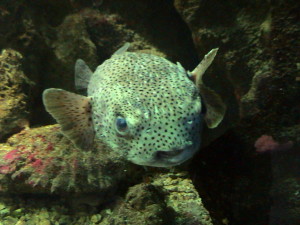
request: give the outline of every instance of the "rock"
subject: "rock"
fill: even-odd
[[[10,216],[6,216],[5,218],[4,216],[3,223],[5,225],[16,224],[18,221],[18,219]]]
[[[93,67],[97,66],[96,46],[94,44],[90,39],[84,19],[80,14],[73,14],[67,16],[64,20],[62,24],[56,28],[57,32],[57,38],[53,44],[55,54],[58,60],[62,61],[63,64],[72,66],[72,70],[75,62],[78,58],[81,58],[91,65]]]
[[[168,219],[166,215],[166,209],[162,200],[159,193],[155,189],[152,185],[146,184],[139,184],[130,188],[127,193],[124,201],[120,205],[116,207],[113,213],[106,218],[104,220],[101,224],[122,224],[126,223],[131,224],[158,224],[156,225],[165,224],[169,224]]]
[[[174,224],[190,224],[213,225],[212,220],[208,211],[204,206],[200,197],[192,182],[188,177],[188,174],[185,172],[179,172],[175,173],[161,173],[157,175],[152,183],[160,192],[164,194],[164,201],[167,207],[173,209],[175,216],[174,220]]]
[[[22,55],[18,52],[14,50],[10,49],[5,49],[1,52],[0,59],[0,125],[0,141],[3,140],[13,133],[16,133],[23,129],[29,125],[29,99],[30,91],[32,83],[25,75],[22,70],[21,65]]]
[[[20,217],[22,214],[23,209],[19,208],[19,209],[14,210],[12,213],[13,216],[16,217]]]
[[[2,208],[0,211],[0,216],[2,217],[8,215],[10,212],[11,211],[7,208]]]
[[[131,0],[129,4],[121,0],[117,0],[112,2],[107,1],[103,1],[99,8],[95,7],[91,10],[90,8],[85,8],[80,12],[85,18],[90,36],[97,47],[101,60],[102,61],[108,58],[115,51],[126,42],[132,42],[132,50],[146,50],[164,56],[174,62],[179,61],[186,69],[192,69],[198,62],[188,28],[183,22],[174,8],[171,2],[161,1],[149,1]]]
[[[269,128],[271,123],[284,117],[285,124],[290,116],[290,121],[298,120],[295,116],[299,110],[299,104],[294,104],[300,94],[296,79],[299,73],[296,67],[299,57],[293,57],[294,40],[299,32],[300,28],[294,24],[296,20],[296,13],[292,14],[285,21],[287,10],[295,11],[299,8],[290,2],[272,4],[261,1],[260,4],[244,1],[239,4],[229,1],[225,3],[216,1],[205,2],[192,0],[186,1],[176,0],[174,4],[176,8],[191,29],[195,45],[200,56],[215,46],[220,48],[211,73],[205,76],[204,80],[212,84],[227,102],[228,110],[227,116],[223,124],[227,128],[234,125],[241,118],[244,127],[255,129]],[[293,110],[287,110],[287,101]],[[255,123],[256,117],[260,118],[259,123]],[[286,45],[279,44],[286,40]],[[278,125],[278,127],[286,126],[284,124]],[[285,35],[281,31],[286,30]]]
[[[21,220],[17,220],[19,221],[15,224],[18,225],[26,225],[26,221],[25,223],[24,219],[19,219]]]
[[[270,211],[270,223],[291,224],[297,224],[300,219],[299,208],[300,210],[300,185],[298,172],[300,168],[299,164],[300,160],[299,152],[295,151],[295,149],[290,149],[289,151],[281,152],[274,152],[271,156],[271,165],[273,178],[271,186],[270,194],[273,200],[273,202]]]
[[[8,195],[5,195],[1,198],[0,207],[7,212],[0,215],[0,221],[4,221],[8,217],[9,221],[15,221],[16,224],[81,224],[99,224],[103,225],[126,224],[136,225],[145,224],[153,225],[166,224],[172,224],[176,225],[187,224],[191,224],[212,225],[211,219],[191,181],[188,177],[186,172],[162,170],[153,170],[146,173],[143,181],[137,183],[116,193],[110,197],[105,194],[106,201],[100,201],[96,204],[91,204],[87,207],[78,207],[73,205],[77,199],[81,202],[80,198],[87,198],[88,193],[79,193],[73,196],[73,201],[67,197],[70,193],[66,192],[62,195],[45,194],[36,196],[37,191],[30,195],[19,194],[19,192]],[[99,193],[95,194],[93,198],[104,198]],[[12,208],[19,213],[10,213]],[[16,205],[20,207],[15,210]]]
[[[124,200],[119,203],[115,208],[112,214],[105,217],[101,224],[122,224],[126,223],[134,225],[135,224],[147,224],[151,225],[162,224],[172,224],[176,225],[185,224],[195,224],[212,225],[212,221],[210,215],[203,205],[199,196],[191,181],[184,172],[162,172],[149,175],[153,177],[150,182],[145,182],[134,186],[129,189]]]
[[[63,21],[56,29],[56,38],[48,40],[49,44],[53,50],[55,60],[51,66],[55,67],[54,63],[59,66],[44,80],[49,84],[46,86],[51,86],[55,87],[60,86],[70,90],[74,90],[74,67],[76,60],[80,58],[84,60],[92,69],[95,69],[98,64],[98,58],[95,44],[91,40],[86,27],[84,19],[81,14],[72,14],[67,16]]]
[[[126,179],[134,165],[128,162],[123,159],[113,151],[103,148],[103,151],[96,151],[82,152],[75,148],[72,143],[61,134],[58,125],[53,125],[37,128],[24,130],[20,133],[9,138],[7,144],[0,149],[0,172],[2,175],[0,182],[4,191],[19,193],[30,192],[43,192],[47,193],[55,191],[58,192],[70,191],[81,192],[91,192],[95,191],[105,193],[110,193],[105,196],[109,197],[117,187],[117,183]]]
[[[100,223],[100,222],[102,218],[103,217],[99,214],[96,214],[92,216],[90,220],[93,224],[94,222],[95,224]]]
[[[276,175],[273,171],[273,156],[284,156],[285,161],[278,160],[278,169],[286,164],[293,165],[300,159],[296,151],[299,147],[299,113],[300,108],[299,101],[300,92],[299,85],[299,68],[297,67],[300,57],[294,47],[300,44],[296,41],[300,33],[300,27],[298,22],[300,7],[296,1],[284,1],[274,2],[258,1],[254,2],[246,1],[219,1],[175,0],[174,5],[191,30],[194,42],[199,55],[203,55],[208,50],[214,47],[219,47],[218,54],[212,66],[204,78],[204,82],[221,94],[227,104],[228,111],[223,124],[209,135],[215,137],[226,131],[225,135],[209,145],[193,160],[191,172],[196,176],[195,182],[197,187],[203,192],[209,192],[206,201],[215,206],[211,211],[218,211],[220,221],[226,216],[230,222],[238,224],[266,224],[272,220],[269,216],[271,204],[277,194],[273,195],[270,190],[284,188],[278,184],[287,179],[298,180],[300,175],[285,170],[286,176],[273,180]],[[279,143],[293,143],[294,148],[286,148],[284,152],[259,154],[254,147],[256,140],[263,135],[271,136]],[[276,221],[284,221],[279,224],[293,224],[300,216],[293,212],[299,212],[298,199],[295,205],[279,214],[278,209],[274,211]],[[284,197],[291,196],[297,185],[291,185]],[[213,181],[207,182],[213,176]],[[228,203],[232,206],[228,210]]]

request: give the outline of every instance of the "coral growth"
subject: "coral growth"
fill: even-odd
[[[260,153],[269,152],[274,152],[287,150],[293,147],[293,142],[291,141],[289,141],[283,144],[281,144],[275,141],[272,136],[266,135],[262,135],[261,137],[256,140],[255,144],[256,152]]]
[[[99,152],[94,151],[84,152],[80,151],[73,146],[61,133],[58,125],[53,125],[34,129],[29,129],[25,130],[20,133],[13,136],[8,140],[9,150],[0,149],[0,173],[10,177],[15,180],[21,180],[33,187],[38,187],[53,191],[57,190],[66,191],[88,191],[112,188],[117,182],[126,177],[127,173],[123,171],[129,166],[125,161],[120,159],[115,153],[104,148]]]

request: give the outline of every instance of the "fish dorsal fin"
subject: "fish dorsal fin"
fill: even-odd
[[[116,51],[112,56],[122,54],[127,51],[130,46],[130,43],[126,42],[123,46]]]
[[[94,139],[94,130],[92,121],[91,112],[90,98],[76,94],[60,89],[51,88],[44,91],[43,94],[43,102],[47,111],[51,114],[60,125],[63,133],[66,136],[80,149],[88,149],[92,148],[93,143]]]
[[[75,86],[76,90],[82,90],[80,91],[87,89],[88,84],[93,73],[92,72],[86,63],[81,59],[77,59],[77,60],[75,64]]]
[[[198,66],[191,72],[192,79],[195,83],[199,89],[200,93],[201,96],[204,102],[206,108],[206,112],[204,118],[209,129],[210,128],[214,128],[218,126],[223,119],[226,111],[226,107],[219,95],[217,93],[206,86],[204,84],[202,79],[203,75],[207,69],[211,64],[217,54],[218,48],[214,48],[216,49],[213,49],[207,54],[205,56]]]
[[[177,64],[177,68],[179,73],[186,73],[186,71],[182,65],[178,62],[175,64]]]

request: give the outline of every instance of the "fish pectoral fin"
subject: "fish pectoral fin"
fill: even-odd
[[[191,74],[196,85],[198,86],[203,83],[202,79],[203,75],[209,66],[210,66],[214,59],[218,51],[218,48],[214,48],[216,49],[212,49],[209,53],[206,54],[202,60],[198,65],[191,73]]]
[[[78,148],[86,150],[92,148],[94,140],[95,135],[92,120],[90,98],[76,94],[60,89],[51,88],[47,89],[43,92],[43,102],[47,111],[53,116],[56,121],[60,124],[63,134],[69,138]]]
[[[199,85],[200,94],[204,102],[206,108],[206,112],[204,116],[204,119],[209,129],[210,128],[214,128],[218,126],[223,119],[226,111],[226,106],[223,102],[220,96],[214,91],[202,84]]]
[[[77,59],[76,63],[75,64],[75,86],[76,90],[83,90],[87,89],[88,84],[93,73],[92,72],[86,63],[81,59]]]
[[[205,55],[203,59],[199,64],[190,74],[191,74],[191,78],[194,82],[197,87],[199,88],[200,94],[204,102],[206,108],[206,112],[204,116],[205,121],[209,129],[210,128],[214,128],[218,126],[223,119],[226,111],[226,106],[223,102],[220,96],[214,91],[204,85],[202,77],[209,66],[210,66],[214,59],[218,51],[218,48],[215,48]]]

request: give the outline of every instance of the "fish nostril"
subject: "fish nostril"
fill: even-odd
[[[156,153],[156,157],[160,159],[165,158],[175,157],[176,156],[182,153],[184,149],[175,149],[177,150],[165,151],[157,151]]]

